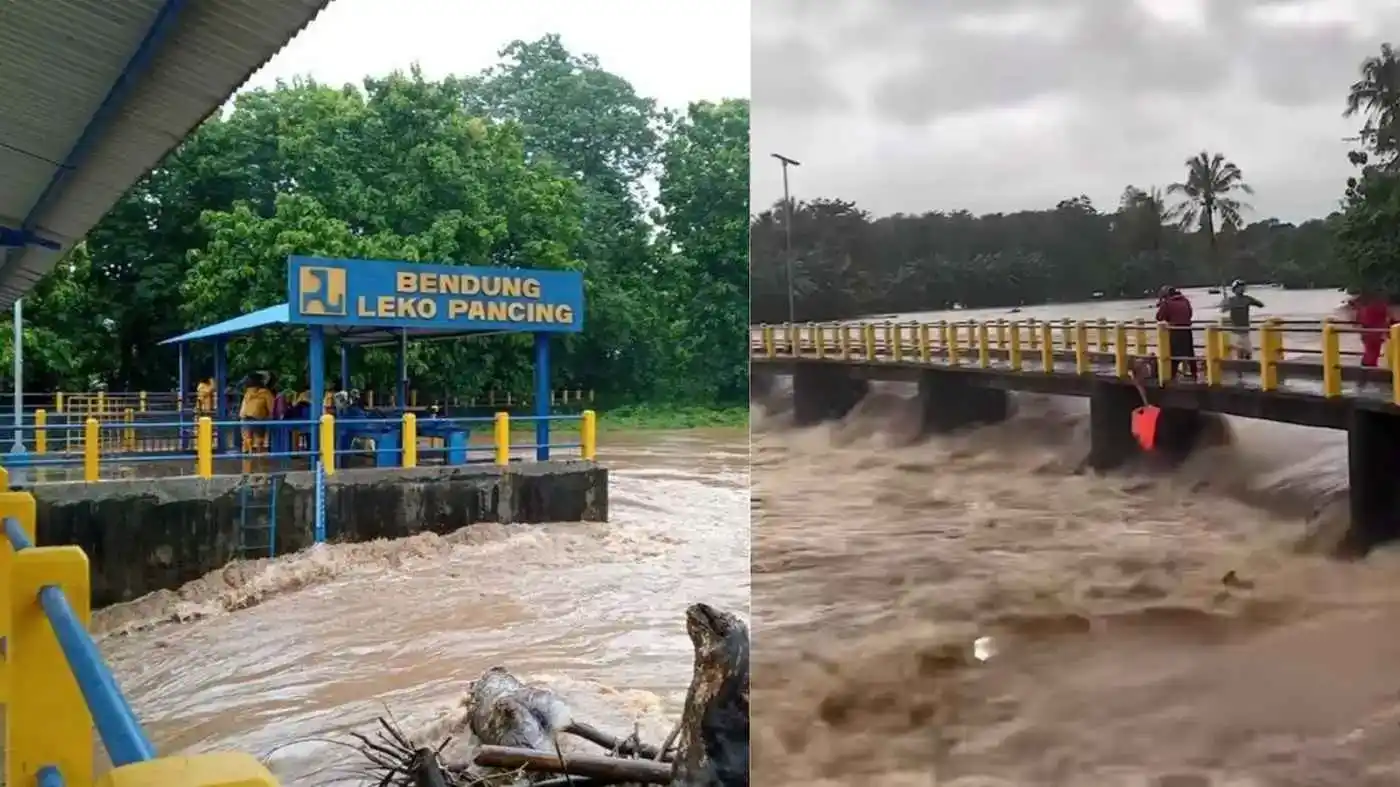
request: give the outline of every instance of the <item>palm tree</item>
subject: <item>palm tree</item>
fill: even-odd
[[[1187,176],[1186,181],[1171,184],[1167,190],[1168,194],[1181,196],[1184,200],[1171,209],[1171,213],[1185,231],[1199,231],[1206,236],[1210,262],[1223,277],[1223,267],[1217,258],[1217,228],[1239,228],[1242,222],[1241,212],[1251,207],[1234,195],[1240,194],[1253,195],[1253,189],[1244,181],[1241,169],[1222,154],[1204,151],[1186,160]]]
[[[1371,147],[1383,161],[1393,161],[1400,152],[1400,59],[1390,43],[1381,45],[1380,55],[1365,58],[1360,67],[1360,78],[1350,86],[1344,118],[1360,114],[1366,119],[1360,133],[1361,141]]]

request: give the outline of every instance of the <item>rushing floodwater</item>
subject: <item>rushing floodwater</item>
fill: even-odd
[[[1344,518],[1345,435],[1261,422],[1230,421],[1211,447],[1174,472],[1147,465],[1103,478],[1078,470],[1087,450],[1087,409],[1081,400],[1020,396],[1012,422],[953,436],[918,441],[909,389],[882,385],[841,423],[793,431],[780,416],[756,411],[754,446],[754,781],[765,785],[1069,785],[1075,787],[1231,785],[1400,785],[1400,552],[1384,550],[1362,563],[1345,564],[1320,557]],[[1343,296],[1334,292],[1292,293],[1260,290],[1269,315],[1316,318],[1333,310]],[[1152,317],[1145,302],[1028,309],[1021,317]],[[1004,316],[1004,312],[958,312],[967,317]]]
[[[317,739],[346,739],[345,731],[365,728],[388,709],[405,729],[435,741],[461,715],[456,707],[466,683],[494,664],[550,684],[574,705],[578,718],[625,735],[638,723],[644,739],[658,744],[678,715],[690,677],[691,652],[684,626],[684,608],[698,600],[748,616],[749,588],[748,438],[743,432],[694,432],[648,435],[603,435],[600,458],[612,468],[611,522],[533,526],[478,525],[444,538],[427,534],[391,542],[326,546],[275,561],[235,564],[173,594],[160,594],[98,613],[95,629],[122,685],[161,752],[237,749],[271,755],[270,765],[285,783],[322,784],[363,763],[354,753]]]

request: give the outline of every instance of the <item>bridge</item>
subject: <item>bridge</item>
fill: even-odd
[[[330,0],[124,0],[118,4],[81,0],[11,0],[0,5],[0,199],[0,309],[16,304],[136,181],[149,171],[326,6]],[[35,500],[28,492],[0,491],[0,517],[6,534],[0,550],[0,708],[5,734],[3,753],[4,783],[12,787],[76,785],[276,785],[269,771],[249,754],[231,752],[159,758],[86,630],[91,605],[87,554],[75,546],[36,546]],[[93,748],[94,727],[115,768],[98,777]],[[8,474],[0,471],[0,489],[11,490]]]
[[[1131,430],[1133,411],[1147,401],[1161,409],[1156,451],[1175,461],[1193,450],[1205,412],[1347,431],[1351,526],[1344,549],[1357,555],[1400,536],[1400,487],[1392,477],[1400,456],[1400,324],[1389,329],[1382,368],[1362,368],[1355,359],[1362,328],[1332,321],[1267,320],[1250,326],[1251,360],[1231,358],[1231,330],[1218,323],[1197,323],[1189,329],[1142,321],[1109,323],[1105,320],[1003,320],[922,322],[853,322],[763,325],[749,329],[753,393],[766,395],[777,373],[792,376],[793,418],[799,426],[842,417],[865,395],[872,380],[917,383],[922,429],[931,435],[1009,418],[1009,391],[1082,397],[1090,399],[1091,446],[1087,465],[1099,471],[1115,469],[1142,452]],[[1173,330],[1191,333],[1193,354],[1172,356]],[[1140,394],[1134,378],[1147,378]]]

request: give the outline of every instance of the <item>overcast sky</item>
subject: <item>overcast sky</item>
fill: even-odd
[[[381,75],[419,63],[429,77],[474,73],[499,61],[496,53],[514,39],[532,40],[556,32],[573,52],[597,54],[603,67],[628,79],[640,93],[670,107],[683,108],[692,100],[749,97],[749,0],[513,0],[509,2],[450,0],[334,0],[316,21],[250,81],[252,87],[271,85],[276,79],[306,74],[330,83],[359,82],[366,75]]]
[[[1224,153],[1238,164],[1257,191],[1252,219],[1272,215],[1295,221],[1332,211],[1352,170],[1344,157],[1360,121],[1341,118],[1345,95],[1361,59],[1377,52],[1386,33],[1400,41],[1400,0],[770,0],[753,0],[753,195],[755,211],[781,198],[781,175],[773,151],[802,161],[791,174],[795,198],[841,197],[877,214],[966,208],[979,213],[1051,207],[1061,198],[1087,193],[1101,209],[1111,209],[1126,184],[1163,185],[1182,178],[1184,159],[1203,148]]]

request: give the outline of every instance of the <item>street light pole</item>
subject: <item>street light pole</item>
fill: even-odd
[[[795,323],[795,304],[793,270],[792,230],[792,203],[789,192],[789,184],[788,171],[789,166],[801,166],[801,162],[773,152],[771,156],[779,161],[782,169],[785,216],[784,222],[785,234],[786,280],[788,304],[788,323]]]

